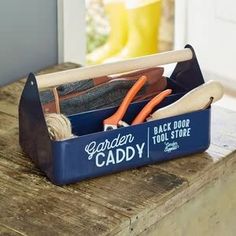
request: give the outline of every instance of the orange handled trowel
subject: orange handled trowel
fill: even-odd
[[[124,99],[118,109],[113,115],[108,118],[104,120],[104,131],[116,129],[120,127],[128,126],[128,124],[122,120],[130,104],[136,95],[142,87],[143,87],[147,80],[147,76],[143,76],[139,78],[139,79],[133,86],[129,91]],[[167,89],[159,94],[146,104],[145,106],[137,116],[132,123],[132,125],[141,124],[148,116],[156,105],[158,105],[166,96],[170,95],[172,91],[171,89]]]

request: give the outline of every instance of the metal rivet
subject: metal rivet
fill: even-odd
[[[32,80],[31,83],[32,87],[34,84],[34,82]]]

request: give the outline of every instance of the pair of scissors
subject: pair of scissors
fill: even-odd
[[[120,127],[128,126],[128,124],[122,120],[130,104],[136,95],[146,82],[148,78],[145,76],[141,76],[138,80],[132,87],[128,92],[121,104],[115,113],[111,116],[103,121],[104,127],[104,131],[106,131],[116,129]],[[160,103],[163,99],[172,93],[172,89],[167,89],[162,92],[149,101],[139,113],[133,121],[131,125],[135,125],[143,123],[144,121],[152,111],[154,107]]]

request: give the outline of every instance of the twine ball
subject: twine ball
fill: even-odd
[[[45,114],[45,118],[47,125],[50,138],[55,141],[58,141],[72,138],[73,137],[71,123],[69,119],[64,115],[63,114],[51,113],[47,113],[49,114]]]

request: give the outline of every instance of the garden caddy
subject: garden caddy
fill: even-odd
[[[116,112],[117,107],[113,107],[74,114],[68,117],[72,123],[73,132],[77,137],[59,141],[54,141],[50,139],[39,95],[39,89],[58,86],[58,85],[101,76],[119,73],[156,66],[178,62],[171,76],[167,80],[167,88],[172,90],[172,94],[166,97],[154,110],[171,104],[179,99],[189,91],[204,83],[204,80],[196,56],[192,47],[188,45],[182,50],[168,52],[107,64],[85,67],[44,75],[36,76],[31,73],[28,78],[21,97],[19,108],[20,144],[24,152],[28,154],[39,168],[43,171],[54,184],[63,185],[94,177],[164,161],[203,151],[207,149],[210,143],[210,105],[205,109],[180,115],[115,129],[103,131],[103,121]],[[131,123],[149,101],[135,102],[130,104],[125,114],[125,121]]]

